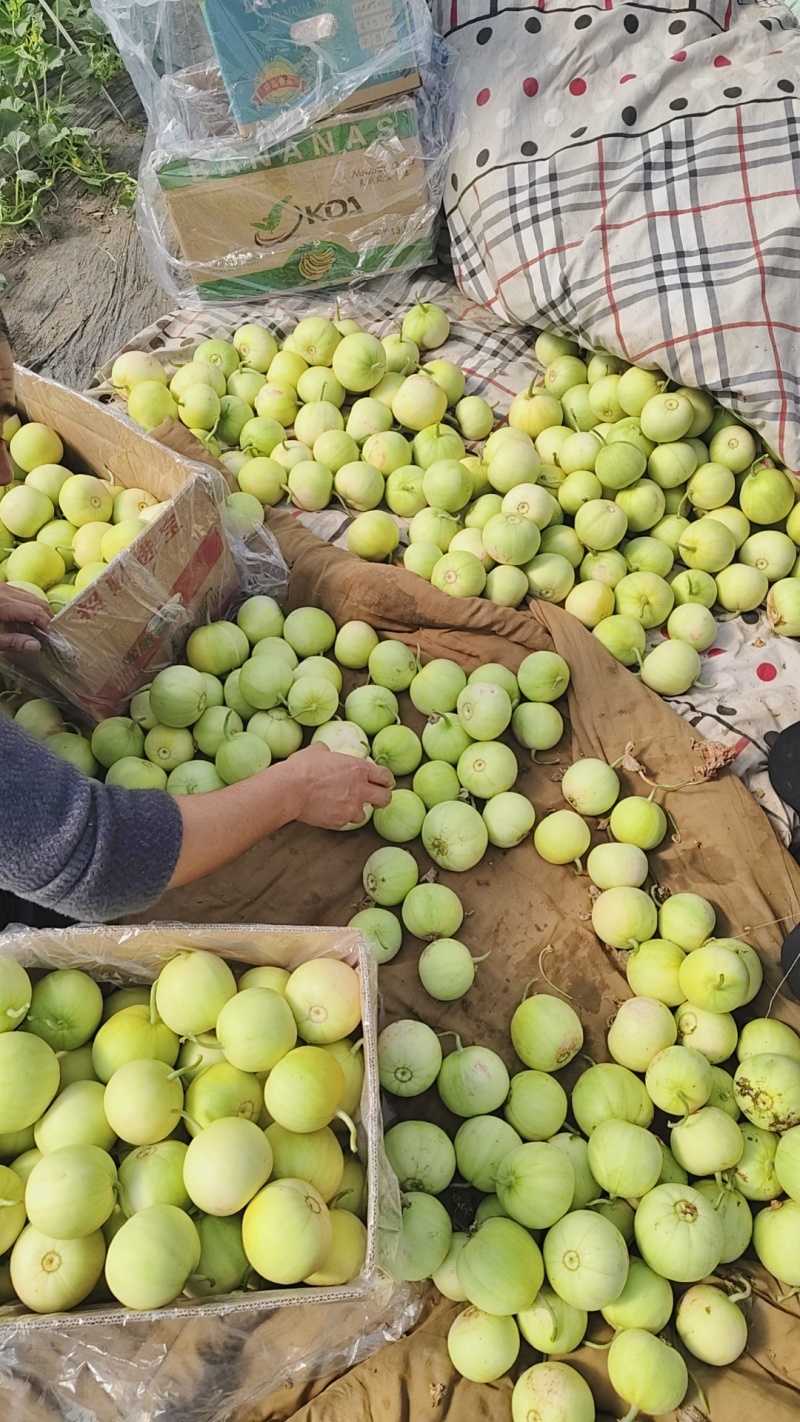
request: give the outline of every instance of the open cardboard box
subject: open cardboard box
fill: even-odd
[[[16,370],[17,407],[23,418],[42,422],[57,430],[65,446],[64,462],[75,472],[90,472],[121,486],[141,488],[172,504],[88,587],[55,616],[40,653],[0,661],[0,671],[11,681],[21,678],[27,686],[44,695],[59,694],[93,723],[121,711],[132,694],[179,654],[189,633],[213,609],[219,613],[238,588],[237,569],[223,523],[222,506],[230,487],[216,470],[195,463],[141,432],[113,410],[18,366]]]
[[[394,1236],[399,1230],[400,1209],[397,1183],[384,1157],[377,1059],[377,973],[359,932],[351,929],[278,927],[243,925],[205,927],[157,924],[139,927],[80,927],[63,930],[10,932],[0,936],[0,959],[11,958],[33,972],[62,967],[87,971],[98,983],[152,983],[168,956],[182,948],[210,950],[235,966],[276,965],[291,970],[310,959],[335,956],[356,969],[361,983],[361,1024],[365,1072],[358,1124],[359,1154],[365,1166],[367,1182],[367,1252],[362,1274],[348,1285],[332,1288],[267,1286],[260,1291],[193,1299],[181,1297],[166,1308],[133,1313],[108,1296],[102,1301],[81,1304],[68,1313],[38,1316],[17,1304],[0,1308],[0,1351],[6,1353],[9,1337],[20,1331],[58,1333],[66,1327],[85,1330],[88,1325],[118,1325],[131,1317],[142,1322],[197,1316],[243,1314],[242,1327],[263,1312],[305,1304],[355,1303],[386,1287],[382,1274],[379,1243],[379,1226]]]

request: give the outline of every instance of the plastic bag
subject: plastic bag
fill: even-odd
[[[437,44],[435,63],[425,68],[423,89],[347,114],[336,115],[278,143],[264,140],[264,128],[244,139],[225,116],[219,88],[211,87],[208,67],[181,77],[181,102],[174,101],[159,127],[151,128],[141,167],[137,217],[140,234],[158,283],[183,302],[241,301],[349,284],[380,274],[404,272],[433,261],[446,167],[451,151],[452,52]],[[199,114],[197,136],[189,128]]]
[[[426,0],[327,0],[323,5],[308,0],[206,0],[93,0],[93,8],[110,30],[154,128],[162,129],[181,109],[184,84],[191,89],[198,74],[202,76],[200,87],[217,95],[213,102],[227,113],[229,129],[250,135],[257,128],[264,146],[280,141],[338,110],[374,103],[417,87],[420,69],[429,61],[433,27]],[[186,135],[192,140],[204,136],[194,124],[192,100],[187,113]]]
[[[0,1308],[0,1388],[6,1401],[4,1416],[26,1417],[30,1408],[40,1422],[79,1416],[87,1422],[233,1422],[270,1393],[350,1366],[408,1330],[418,1316],[420,1289],[395,1283],[387,1273],[401,1228],[398,1184],[384,1155],[377,1071],[377,971],[358,934],[348,929],[227,925],[208,928],[162,923],[144,927],[91,927],[35,932],[25,929],[0,935],[0,958],[11,957],[32,969],[66,966],[87,970],[97,981],[118,985],[152,981],[170,953],[182,947],[211,949],[235,964],[270,963],[290,968],[313,957],[336,956],[355,966],[361,978],[365,1076],[360,1111],[359,1148],[368,1176],[368,1256],[362,1276],[347,1287],[311,1291],[302,1287],[197,1299],[182,1298],[162,1310],[139,1314],[110,1303],[83,1304],[69,1314],[37,1317],[12,1304]]]

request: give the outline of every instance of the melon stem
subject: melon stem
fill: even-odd
[[[709,1405],[704,1392],[694,1372],[687,1366],[687,1373],[689,1378],[694,1386],[699,1398],[702,1410],[706,1417],[710,1415]]]
[[[350,1149],[353,1154],[357,1153],[357,1134],[355,1124],[350,1116],[342,1110],[335,1111],[335,1117],[339,1119],[345,1124],[349,1131]]]
[[[684,1093],[680,1092],[676,1092],[677,1099],[681,1102],[685,1109],[684,1116],[678,1120],[667,1122],[671,1130],[683,1124],[692,1113],[692,1109],[689,1104]],[[717,1176],[718,1182],[721,1186],[721,1182]]]
[[[460,1037],[456,1032],[451,1029],[449,1029],[436,1033],[440,1037],[448,1035],[453,1035],[456,1042],[456,1050],[460,1052],[463,1050],[462,1042]]]

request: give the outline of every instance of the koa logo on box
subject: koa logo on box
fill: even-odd
[[[343,219],[349,215],[363,213],[363,208],[355,194],[345,198],[324,199],[314,206],[309,204],[301,208],[287,202],[277,202],[265,220],[252,223],[255,243],[260,246],[273,246],[290,241],[301,228]]]

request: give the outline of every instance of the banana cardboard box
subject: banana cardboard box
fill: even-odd
[[[175,158],[158,167],[158,179],[190,276],[204,301],[246,300],[267,294],[338,285],[369,275],[417,266],[433,259],[437,208],[429,190],[414,99],[402,99],[316,126],[264,152],[243,143],[239,155],[217,159]]]
[[[313,117],[323,117],[347,104],[348,108],[375,102],[418,86],[415,11],[421,0],[266,0],[202,0],[204,17],[235,118],[243,129],[299,104],[314,104]]]

